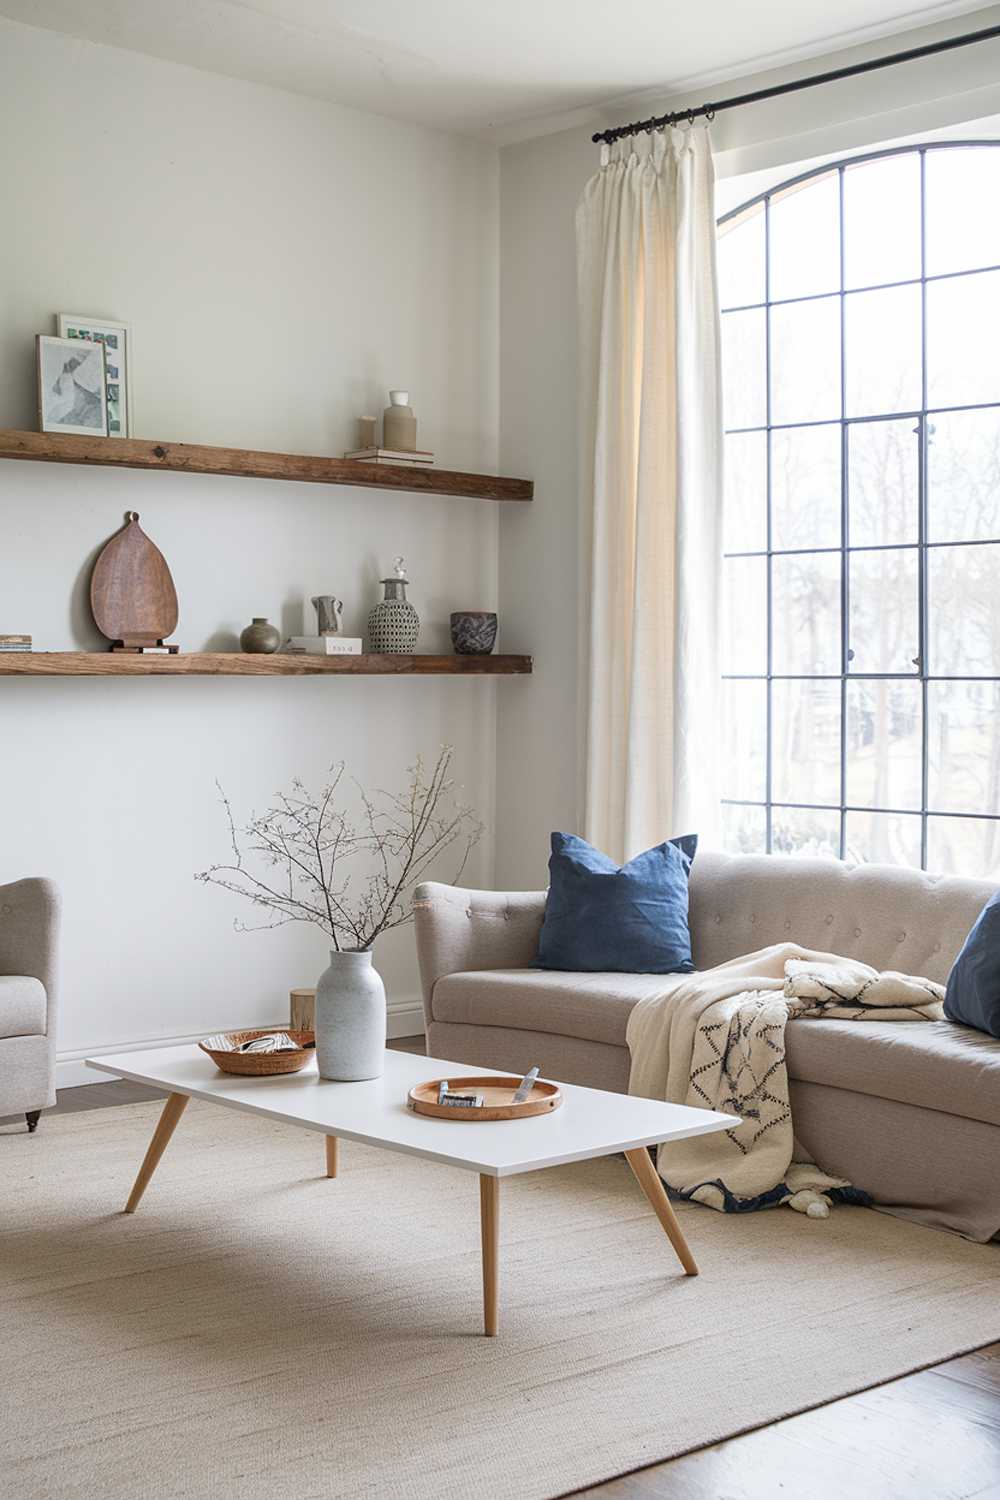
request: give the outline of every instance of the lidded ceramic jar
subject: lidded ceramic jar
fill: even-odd
[[[394,576],[381,580],[384,590],[384,598],[371,611],[368,618],[368,632],[372,652],[383,654],[411,654],[417,644],[420,622],[418,613],[406,597],[407,578],[405,574],[404,560],[401,556],[394,559],[395,569]]]
[[[416,451],[417,422],[412,409],[409,405],[409,393],[404,390],[390,390],[390,404],[383,412],[383,437],[382,446],[386,449],[408,452]]]

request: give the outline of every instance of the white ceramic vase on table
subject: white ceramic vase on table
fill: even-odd
[[[329,966],[317,982],[315,1008],[315,1035],[318,1070],[322,1078],[340,1081],[358,1081],[379,1077],[383,1073],[386,1038],[386,996],[382,981],[372,962],[372,952],[368,951],[331,951]]]

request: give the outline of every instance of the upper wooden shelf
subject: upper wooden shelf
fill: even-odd
[[[532,657],[520,655],[432,655],[366,654],[337,656],[195,652],[163,655],[103,652],[0,652],[0,675],[94,676],[177,675],[252,675],[257,676],[334,674],[353,675],[487,675],[526,674],[532,671]]]
[[[379,465],[335,458],[146,440],[79,436],[0,429],[0,458],[63,463],[280,479],[497,500],[526,501],[533,500],[533,481],[445,470],[433,466]]]

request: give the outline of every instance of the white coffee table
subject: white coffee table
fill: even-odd
[[[300,1126],[325,1136],[327,1177],[336,1177],[338,1138],[357,1141],[479,1173],[485,1332],[490,1337],[498,1332],[499,1180],[518,1173],[623,1152],[688,1276],[698,1270],[646,1147],[733,1127],[735,1116],[561,1083],[563,1106],[549,1114],[515,1121],[485,1122],[441,1120],[415,1114],[405,1104],[410,1087],[423,1080],[495,1071],[450,1061],[387,1050],[383,1077],[368,1082],[342,1083],[319,1079],[314,1061],[299,1074],[265,1078],[244,1078],[223,1074],[193,1044],[87,1059],[88,1067],[165,1090],[169,1095],[124,1210],[134,1213],[190,1097]]]

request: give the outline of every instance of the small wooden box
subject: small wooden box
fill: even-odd
[[[297,988],[290,991],[290,1029],[294,1031],[314,1031],[316,989]]]

